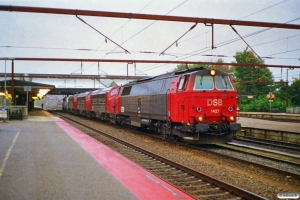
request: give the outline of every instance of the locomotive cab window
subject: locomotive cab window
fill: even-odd
[[[131,90],[131,86],[127,87],[124,87],[122,94],[122,96],[129,95]]]
[[[186,88],[188,77],[184,76],[182,77],[181,78],[178,86],[178,90],[184,90]]]
[[[213,77],[209,76],[197,75],[195,81],[194,89],[197,90],[212,90],[214,86],[213,81]]]
[[[219,90],[233,90],[229,76],[215,76],[215,80],[216,88]]]

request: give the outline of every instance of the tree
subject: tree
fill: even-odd
[[[294,79],[294,80],[290,87],[289,88],[289,97],[291,101],[293,106],[300,106],[300,92],[299,94],[300,88],[300,78],[296,78],[298,79]]]
[[[212,65],[212,68],[218,70],[225,71],[223,72],[231,73],[233,72],[233,68],[232,66],[224,65]],[[217,63],[224,63],[223,59],[219,58],[216,62]]]
[[[252,51],[245,50],[241,52],[236,52],[234,58],[236,59],[236,63],[247,64],[252,64],[254,65],[251,67],[234,66],[234,77],[236,81],[236,87],[239,91],[242,87],[242,91],[245,92],[256,95],[256,99],[242,99],[242,110],[253,111],[266,111],[267,107],[266,108],[267,101],[266,94],[270,92],[274,92],[275,89],[272,83],[273,81],[273,77],[271,71],[267,68],[263,68],[255,66],[265,62],[256,57]]]
[[[177,67],[172,71],[178,71],[182,70],[187,69],[187,66],[189,69],[200,68],[202,67],[208,69],[210,68],[223,71],[228,73],[232,73],[233,72],[233,68],[232,66],[220,65],[216,65],[208,66],[210,65],[196,64],[186,66],[188,65],[185,64],[180,64],[182,65],[177,65]],[[219,58],[216,62],[217,63],[222,63],[224,62],[223,59]]]
[[[236,63],[249,64],[253,64],[253,67],[245,67],[235,66],[234,69],[234,76],[235,80],[244,82],[243,83],[243,91],[255,94],[257,95],[264,94],[268,93],[270,89],[268,86],[269,85],[273,82],[273,79],[271,71],[267,68],[256,67],[255,65],[259,64],[263,64],[264,62],[256,57],[251,51],[244,50],[243,52],[237,52],[235,56],[234,56],[236,60]],[[239,85],[236,86],[239,88]]]

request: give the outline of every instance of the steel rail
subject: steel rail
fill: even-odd
[[[237,137],[232,141],[241,141],[253,143],[265,145],[267,145],[275,147],[284,148],[284,149],[300,151],[300,145],[277,141],[273,140],[257,138],[249,136],[240,136],[242,137]]]
[[[267,22],[248,21],[238,20],[215,19],[211,18],[186,17],[182,16],[175,16],[159,15],[145,14],[129,13],[115,12],[97,11],[89,10],[67,9],[56,8],[36,7],[17,6],[7,5],[0,5],[0,11],[19,12],[40,13],[53,14],[74,15],[74,16],[78,15],[87,16],[106,17],[119,18],[134,19],[151,20],[164,21],[185,22],[198,23],[211,24],[234,25],[241,26],[264,27],[276,28],[289,29],[300,29],[300,25],[296,24],[275,23]]]
[[[156,159],[166,163],[184,171],[200,178],[215,185],[242,197],[246,199],[257,200],[266,200],[266,198],[236,186],[227,183],[197,171],[185,166],[178,163],[176,163],[164,157],[158,155],[154,153],[148,151],[144,149],[112,136],[96,129],[87,125],[86,124],[81,122],[59,114],[60,115],[83,126],[101,134],[117,142],[139,151]]]
[[[260,67],[267,67],[282,68],[286,68],[290,69],[299,68],[300,70],[300,66],[282,65],[259,64],[238,63],[224,63],[212,62],[192,61],[182,61],[162,60],[144,60],[124,59],[86,59],[66,58],[52,58],[22,57],[16,57],[12,58],[6,57],[0,57],[0,60],[4,60],[25,61],[42,61],[63,62],[101,62],[122,63],[142,63],[163,64],[192,64],[213,65],[221,65],[232,66],[253,67],[253,66]]]
[[[290,155],[279,154],[276,152],[269,150],[267,151],[263,149],[253,148],[253,146],[244,145],[242,146],[238,144],[231,142],[232,143],[221,144],[217,144],[217,146],[221,146],[230,150],[238,152],[255,156],[281,162],[286,163],[290,165],[294,165],[300,167],[300,162],[298,162],[287,160],[290,159],[293,159],[298,160],[300,159],[296,156]],[[269,154],[267,153],[276,154],[280,156],[284,156],[288,158],[288,159],[284,159],[279,158],[271,156],[266,155],[264,154]],[[261,152],[262,154],[255,153],[247,151],[248,150],[252,150]],[[232,148],[230,147],[237,147],[240,149]],[[241,150],[241,148],[243,149],[245,150]]]

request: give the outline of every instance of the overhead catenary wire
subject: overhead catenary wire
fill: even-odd
[[[191,28],[187,31],[174,42],[163,51],[158,55],[164,55],[167,50],[176,43],[177,45],[177,42],[189,32],[194,29],[197,25],[197,23],[195,24],[191,27],[189,27]]]
[[[127,22],[126,22],[118,29],[109,36],[111,37],[117,32],[125,26],[132,20],[130,19],[128,19]],[[137,12],[139,13],[151,4],[154,0],[151,1],[145,6],[140,10]],[[83,71],[87,70],[88,69],[96,63],[94,63],[92,64],[84,70]],[[98,50],[104,43],[103,41],[102,45],[101,43],[97,49]],[[96,51],[91,55],[88,57],[91,58],[94,54]],[[106,55],[112,52],[111,50],[106,50],[111,52],[107,53],[106,54]],[[123,45],[123,40],[122,43]],[[103,58],[105,57],[104,55]]]
[[[126,41],[127,42],[138,35],[139,34],[151,26],[158,21],[156,20],[154,21],[147,26],[145,27],[141,30],[132,36],[122,43],[123,45]],[[189,0],[185,0],[185,1],[181,3],[169,11],[163,16],[165,16],[181,6]],[[103,59],[106,55],[102,57]]]
[[[154,21],[147,26],[142,29],[126,40],[121,44],[123,44],[127,42],[138,35],[139,34],[151,26],[158,21],[156,20]],[[189,0],[185,0],[185,1],[181,3],[171,10],[164,15],[165,16],[182,5]],[[106,55],[102,57],[103,59]]]
[[[230,26],[234,31],[247,45],[252,51],[254,53],[255,53],[256,56],[261,60],[263,60],[261,58],[254,50],[245,40],[237,31],[231,24]]]
[[[76,15],[77,18],[81,21],[87,25],[100,34],[105,37],[105,40],[109,40],[110,41],[125,51],[125,53],[129,53],[130,55],[130,52],[124,48],[123,47],[112,40],[107,36],[102,33],[92,26],[85,21],[81,18]]]
[[[253,13],[247,15],[241,18],[239,18],[239,20],[242,19],[246,18],[253,15],[268,9],[275,6],[279,5],[279,4],[287,2],[289,0],[285,0],[283,1],[278,3],[267,7],[257,11]],[[203,33],[193,37],[187,39],[180,42],[183,42],[193,39],[202,35],[206,34],[208,32],[204,33]],[[221,26],[214,28],[214,30],[227,26],[225,25],[221,25]],[[211,32],[210,30],[209,32]]]
[[[189,58],[200,54],[203,53],[210,51],[211,51],[211,49],[207,47],[203,48],[199,50],[194,51],[183,55],[186,56],[177,60],[181,60]],[[240,38],[236,38],[234,39],[233,39],[217,44],[216,47],[217,48],[221,46],[223,46],[240,40]],[[260,33],[264,32],[271,29],[271,28],[267,28],[265,29],[248,34],[242,37],[244,38],[259,34]],[[296,19],[291,20],[283,24],[291,23],[290,22],[298,20],[300,18],[296,18]],[[157,67],[163,66],[164,65],[161,65]],[[275,27],[271,27],[273,28]],[[174,60],[173,58],[172,60]]]

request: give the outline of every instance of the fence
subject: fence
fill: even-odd
[[[300,114],[300,107],[293,107],[289,108],[286,108],[286,113],[296,114]]]
[[[25,116],[26,118],[27,112],[27,107],[25,106],[7,106],[6,109],[2,108],[0,108],[0,119],[8,120],[15,119],[20,119],[22,120]]]

